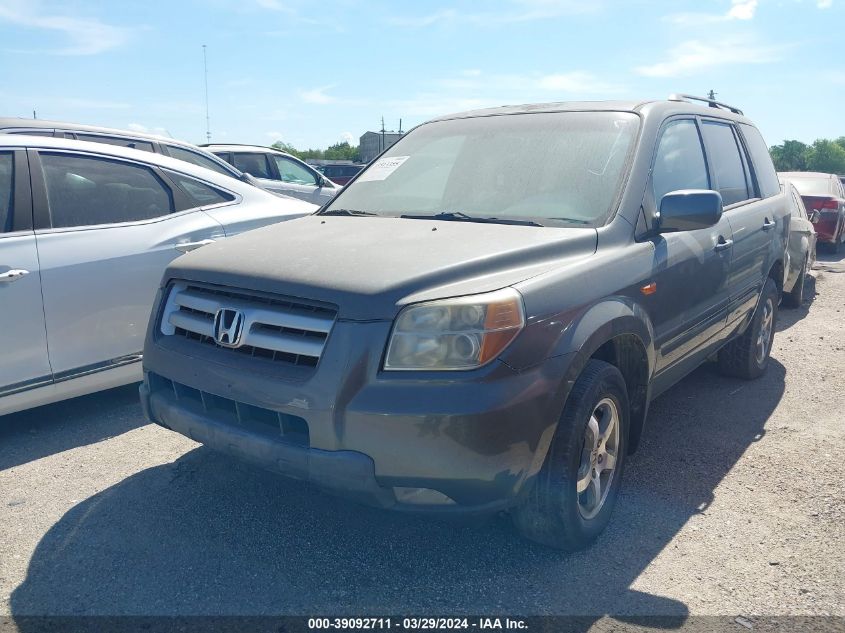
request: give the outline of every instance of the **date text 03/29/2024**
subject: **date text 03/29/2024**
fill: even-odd
[[[439,630],[521,630],[529,628],[523,619],[489,617],[470,618],[426,617],[410,617],[400,618],[384,617],[320,618],[308,618],[307,626],[309,630]]]

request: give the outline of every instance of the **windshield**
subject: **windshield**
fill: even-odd
[[[801,195],[814,196],[828,196],[837,194],[833,179],[826,177],[793,177],[789,178]]]
[[[630,112],[563,112],[481,117],[434,122],[419,127],[400,140],[330,204],[324,211],[350,210],[385,216],[409,215],[426,217],[440,213],[460,214],[464,217],[538,221],[543,224],[569,223],[594,226],[602,225],[611,214],[626,168],[627,158],[638,129],[639,118]]]

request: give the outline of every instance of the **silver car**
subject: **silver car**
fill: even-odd
[[[781,187],[788,197],[791,205],[790,232],[788,247],[789,265],[783,291],[783,304],[787,307],[797,308],[802,305],[804,298],[804,290],[806,278],[815,261],[816,256],[817,236],[812,219],[819,212],[813,211],[809,215],[799,192],[789,179],[780,176]]]
[[[160,278],[167,264],[178,255],[219,239],[268,224],[309,214],[316,208],[300,200],[279,197],[245,183],[177,159],[135,149],[57,138],[5,135],[0,138],[0,386],[0,415],[140,380],[140,360],[146,326]]]
[[[309,165],[289,154],[268,147],[245,145],[210,144],[200,146],[226,161],[242,172],[252,175],[261,187],[272,191],[299,198],[321,206],[333,198],[343,188]]]

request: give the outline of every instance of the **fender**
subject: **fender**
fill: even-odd
[[[647,313],[641,306],[626,296],[614,295],[574,311],[562,312],[529,322],[523,333],[526,337],[516,353],[510,354],[506,362],[514,368],[524,368],[529,365],[519,363],[530,358],[544,357],[548,359],[568,356],[553,405],[556,411],[561,412],[572,388],[588,361],[594,357],[610,362],[618,367],[629,384],[629,396],[631,403],[631,415],[629,433],[629,452],[633,452],[639,443],[651,395],[651,380],[654,370],[656,357],[653,326]],[[541,345],[546,346],[542,353],[538,349]]]

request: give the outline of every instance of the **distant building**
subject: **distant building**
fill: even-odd
[[[402,133],[390,131],[380,132],[367,131],[360,138],[359,149],[361,162],[368,163],[385,149],[391,146],[401,138]]]

